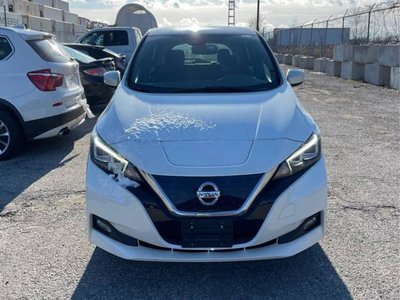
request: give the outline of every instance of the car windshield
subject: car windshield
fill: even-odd
[[[225,34],[176,34],[174,35],[151,35],[146,38],[135,57],[128,79],[129,87],[138,91],[152,93],[159,93],[244,92],[263,91],[277,87],[280,83],[279,71],[272,59],[272,55],[257,35]]]
[[[74,49],[70,48],[67,46],[62,46],[62,49],[70,56],[75,59],[79,62],[86,64],[89,64],[94,62],[95,60],[94,58],[86,54]]]

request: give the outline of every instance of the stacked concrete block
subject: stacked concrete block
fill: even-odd
[[[66,12],[68,11],[63,11],[63,21],[76,24],[80,24],[79,23],[78,15],[74,13]]]
[[[287,65],[291,65],[292,63],[292,55],[290,54],[284,54],[283,57],[283,63]]]
[[[351,62],[342,62],[341,69],[341,78],[351,80],[363,81],[364,79],[364,69],[365,69],[363,64],[359,64]]]
[[[362,45],[358,46],[354,46],[353,49],[353,57],[352,61],[355,63],[360,64],[372,64],[377,62],[378,60],[378,46],[376,45]]]
[[[22,17],[20,14],[10,13],[11,12],[7,13],[7,17],[5,21],[4,15],[5,14],[0,13],[0,26],[4,26],[6,21],[7,22],[7,26],[11,27],[21,25],[23,24]]]
[[[399,90],[400,88],[400,67],[391,67],[390,85],[391,88]]]
[[[51,7],[53,7],[53,0],[34,0],[34,2],[40,5],[45,5]]]
[[[333,60],[336,61],[344,62],[347,61],[352,61],[353,57],[354,50],[354,46],[350,45],[338,45],[334,47],[333,52]]]
[[[49,19],[32,16],[28,15],[30,16],[23,16],[23,21],[24,23],[27,27],[27,29],[31,29],[44,32],[51,33],[53,32],[52,20]]]
[[[31,2],[23,0],[11,0],[13,1],[9,1],[9,5],[12,5],[13,10],[12,12],[22,15],[27,15],[39,17],[40,16],[40,12],[39,5],[36,3]]]
[[[282,63],[283,61],[283,55],[279,53],[274,53],[275,58],[277,59],[278,63]]]
[[[293,55],[292,60],[292,65],[296,67],[299,67],[299,58],[302,56],[298,54],[297,55]]]
[[[400,45],[398,44],[396,45],[383,45],[378,47],[378,64],[381,65],[391,67],[396,67],[400,66]]]
[[[73,42],[74,40],[74,24],[66,22],[64,22],[63,25],[64,30],[63,33],[63,38],[64,42]]]
[[[62,21],[63,19],[63,14],[62,10],[55,8],[43,5],[40,6],[41,17],[48,18],[53,20]]]
[[[61,10],[69,12],[69,3],[67,1],[59,0],[53,0],[53,7],[57,8]]]
[[[341,75],[341,68],[342,62],[338,61],[335,61],[331,59],[328,59],[326,63],[326,74],[330,76],[340,77]]]
[[[365,64],[365,68],[364,81],[368,83],[381,86],[389,86],[390,84],[390,76],[391,68],[389,67],[379,65],[379,64],[374,63],[372,64]]]
[[[300,68],[313,70],[314,66],[314,57],[308,56],[301,56],[299,59],[299,66]]]
[[[326,69],[328,58],[318,58],[314,59],[314,65],[313,70],[316,72],[320,72],[325,73],[326,71]]]
[[[74,28],[74,40],[75,40],[81,36],[85,33],[86,33],[87,30],[85,25],[73,24]]]
[[[378,64],[382,66],[389,67],[390,69],[390,87],[395,89],[399,89],[399,78],[400,56],[400,44],[395,45],[385,45],[379,46],[378,53]]]

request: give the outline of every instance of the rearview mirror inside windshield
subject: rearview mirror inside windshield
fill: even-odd
[[[218,50],[217,46],[210,44],[200,44],[196,45],[192,45],[192,52],[193,54],[202,55],[211,55],[216,54]]]

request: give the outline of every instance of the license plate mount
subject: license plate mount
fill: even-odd
[[[229,220],[186,220],[182,222],[181,228],[182,232],[182,248],[227,248],[232,247],[233,243],[233,221]]]

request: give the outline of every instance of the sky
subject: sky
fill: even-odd
[[[227,25],[228,6],[227,6],[228,0],[140,0],[136,1],[116,0],[70,0],[70,10],[84,17],[94,20],[114,24],[116,15],[120,7],[126,3],[131,2],[139,3],[143,5],[154,14],[160,27],[165,26],[215,25]],[[369,0],[260,0],[261,4],[260,8],[261,16],[265,30],[271,30],[276,27],[284,27],[301,24],[316,19],[325,19],[332,15],[342,14],[348,8],[369,4],[373,2]],[[247,26],[250,20],[255,17],[256,11],[256,0],[236,0],[236,25]]]

